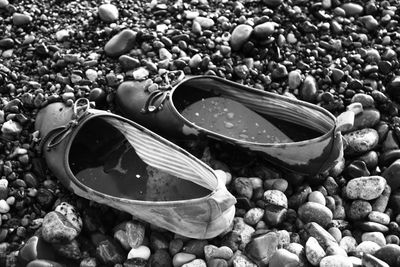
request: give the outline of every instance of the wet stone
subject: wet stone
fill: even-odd
[[[245,248],[246,255],[256,263],[268,264],[271,258],[278,249],[279,239],[277,233],[273,232],[269,232],[265,234],[254,238]]]
[[[279,25],[275,22],[263,22],[265,23],[258,24],[258,25],[254,27],[254,35],[258,38],[265,38],[275,32],[275,27],[276,27]]]
[[[369,176],[367,177],[363,177],[355,178],[349,181],[345,188],[346,196],[351,199],[357,199],[370,200],[378,198],[384,190],[386,185],[386,181],[383,177],[379,176]]]
[[[385,225],[379,223],[373,222],[362,222],[364,223],[360,223],[359,226],[362,230],[366,231],[370,231],[371,232],[376,231],[380,232],[385,233],[389,231],[389,228]]]
[[[16,26],[23,26],[28,24],[33,20],[31,16],[29,14],[17,13],[18,12],[14,13],[12,18],[13,20],[13,24]]]

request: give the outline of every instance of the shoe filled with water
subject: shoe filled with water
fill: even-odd
[[[180,81],[168,90],[148,92],[144,83],[136,81],[128,81],[121,84],[117,90],[116,97],[116,103],[122,115],[141,124],[167,138],[175,139],[190,138],[210,138],[258,153],[268,161],[274,165],[290,171],[310,175],[314,175],[328,170],[340,162],[343,156],[343,148],[341,134],[335,118],[330,112],[314,104],[255,89],[214,76],[192,76]]]
[[[224,177],[217,176],[215,172],[199,160],[184,150],[149,130],[127,119],[111,113],[90,108],[87,100],[78,100],[73,107],[68,107],[61,103],[53,103],[42,109],[37,115],[35,127],[41,134],[41,150],[49,168],[65,187],[81,197],[130,213],[137,218],[187,237],[201,239],[211,238],[220,234],[228,228],[234,219],[236,200],[225,187]]]

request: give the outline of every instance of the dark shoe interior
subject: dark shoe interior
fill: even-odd
[[[211,193],[209,190],[194,183],[177,177],[161,171],[148,165],[136,154],[135,150],[126,139],[122,133],[102,118],[96,117],[87,122],[83,125],[74,139],[70,149],[69,158],[69,164],[72,172],[78,180],[90,188],[99,192],[116,197],[126,198],[135,200],[158,201],[164,201],[185,200],[203,197]]]
[[[205,77],[205,78],[194,79],[184,82],[175,89],[173,96],[173,102],[177,110],[181,112],[188,106],[195,102],[200,101],[203,99],[213,97],[225,97],[229,98],[229,96],[221,94],[221,90],[217,89],[224,87],[226,91],[229,91],[229,87],[233,86],[221,81]],[[256,112],[258,114],[263,117],[278,128],[294,141],[302,141],[318,137],[323,134],[307,127],[282,120],[263,114]],[[238,90],[233,88],[230,90]]]

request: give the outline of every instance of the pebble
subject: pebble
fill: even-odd
[[[113,266],[116,264],[122,264],[126,259],[126,253],[118,246],[108,239],[107,239],[100,242],[99,243],[96,248],[96,255],[99,260],[103,263],[108,266]]]
[[[283,3],[283,0],[263,0],[263,3],[267,5],[267,6],[271,8],[275,8],[279,6]]]
[[[263,218],[264,214],[264,209],[258,208],[253,208],[246,212],[246,213],[243,218],[246,224],[252,225],[253,226],[255,225]]]
[[[182,267],[207,267],[207,266],[206,262],[202,259],[196,259],[188,263],[182,265]]]
[[[346,196],[350,199],[357,199],[370,200],[378,198],[384,190],[386,185],[386,181],[383,177],[379,176],[371,176],[367,177],[363,177],[355,178],[349,181],[346,186],[345,189]]]
[[[228,267],[228,262],[226,260],[220,259],[214,259],[210,260],[207,264],[208,267]]]
[[[60,29],[62,30],[58,30],[55,34],[56,40],[60,42],[64,41],[65,40],[70,37],[70,35],[71,31],[66,29]]]
[[[393,191],[398,190],[396,189],[400,188],[400,179],[398,179],[400,172],[400,159],[398,159],[392,163],[382,174],[382,176],[386,179],[387,183]]]
[[[136,80],[138,81],[142,81],[148,78],[149,74],[150,74],[148,70],[144,67],[139,67],[131,72],[131,76]]]
[[[310,222],[305,225],[304,226],[305,231],[311,236],[315,238],[321,246],[325,249],[329,247],[339,246],[338,245],[338,244],[333,236],[326,230],[321,226],[318,224],[314,222]]]
[[[332,211],[328,208],[325,206],[318,203],[312,202],[308,202],[304,204],[298,209],[298,215],[299,217],[304,223],[315,222],[322,226],[322,227],[326,227],[331,221],[333,217]]]
[[[53,247],[56,252],[56,254],[60,255],[68,259],[77,260],[79,260],[82,256],[81,250],[80,250],[78,242],[76,239],[75,239],[70,242],[65,244],[61,243],[56,243],[52,244]]]
[[[398,245],[392,244],[388,244],[379,249],[374,252],[376,253],[369,253],[372,254],[379,259],[385,262],[390,266],[396,266],[397,263],[398,265],[398,261],[397,260],[400,255],[400,246]]]
[[[235,217],[233,223],[234,223],[232,231],[236,233],[230,236],[236,239],[238,234],[240,237],[240,247],[245,247],[251,240],[252,235],[255,231],[255,229],[249,225],[248,225],[244,222],[243,218],[237,217]]]
[[[300,71],[296,70],[292,70],[294,71],[290,71],[288,75],[288,84],[290,89],[297,89],[299,87],[302,82],[301,74]]]
[[[19,135],[22,132],[23,128],[21,124],[20,126],[20,123],[10,120],[6,120],[8,121],[4,122],[1,128],[1,132],[6,136],[14,137]]]
[[[79,230],[75,228],[67,218],[62,214],[53,210],[52,212],[47,213],[43,219],[42,228],[42,233],[44,240],[50,243],[70,242],[79,235]]]
[[[233,185],[235,190],[239,196],[241,196],[251,199],[251,198],[253,194],[253,187],[250,179],[245,177],[238,177],[233,181]]]
[[[111,38],[106,44],[104,48],[105,53],[109,56],[112,57],[116,57],[128,52],[132,49],[133,49],[136,43],[136,32],[133,31],[129,29],[125,29],[120,32]]]
[[[30,262],[25,266],[28,267],[63,267],[63,265],[57,262],[49,260],[43,259],[38,259]]]
[[[348,133],[343,136],[347,143],[347,147],[345,149],[345,155],[351,156],[360,155],[374,149],[377,145],[379,141],[379,137],[378,133],[375,129],[369,128],[359,130]]]
[[[326,254],[324,250],[320,245],[317,240],[313,237],[309,237],[305,245],[305,251],[307,260],[312,264],[312,265],[317,266],[319,265],[321,260],[325,257]]]
[[[355,251],[359,253],[364,253],[373,254],[381,248],[379,245],[372,241],[363,241],[357,246]]]
[[[379,22],[371,15],[367,15],[359,18],[362,23],[363,23],[365,27],[368,31],[375,32],[377,29],[379,25]]]
[[[312,191],[308,196],[308,201],[311,202],[317,203],[322,205],[325,206],[326,202],[324,195],[319,191]]]
[[[275,32],[275,27],[279,26],[280,25],[275,22],[263,22],[265,23],[258,24],[258,25],[254,27],[254,31],[253,34],[258,38],[266,38]]]
[[[38,259],[42,259],[55,260],[55,252],[54,250],[49,243],[45,242],[41,236],[31,236],[26,242],[19,252],[18,258],[22,264],[23,263],[24,263],[32,261]]]
[[[317,91],[318,89],[316,81],[314,77],[310,75],[309,75],[305,78],[300,90],[300,94],[302,98],[302,100],[309,102],[314,102],[314,101],[316,98]]]
[[[141,258],[142,259],[147,260],[150,258],[151,252],[149,248],[146,246],[142,245],[135,248],[132,248],[129,252],[127,256],[127,259],[137,258]]]
[[[362,257],[362,266],[369,267],[390,267],[387,263],[370,254],[363,254]]]
[[[78,231],[79,234],[82,229],[83,223],[80,215],[72,205],[66,202],[61,202],[55,209],[55,211],[60,213],[65,216],[65,217]]]
[[[363,108],[363,109],[372,108],[376,105],[375,104],[373,97],[370,95],[362,93],[358,93],[353,96],[351,100],[351,103],[361,103]]]
[[[380,232],[367,232],[363,233],[361,238],[363,242],[364,241],[370,241],[374,242],[380,246],[383,247],[385,244],[386,246],[386,240],[384,235]]]
[[[353,265],[349,260],[347,257],[339,255],[329,255],[331,256],[327,256],[322,259],[319,264],[320,267],[353,267]]]
[[[374,222],[364,222],[359,225],[362,230],[367,231],[378,231],[384,233],[388,232],[389,230],[388,226],[386,226],[382,224]]]
[[[187,253],[182,252],[178,252],[180,253],[175,254],[172,261],[174,267],[179,267],[186,263],[188,263],[195,259],[196,257],[195,255]]]
[[[372,206],[371,205],[368,201],[362,200],[356,200],[351,203],[348,214],[349,219],[356,221],[363,220],[365,219],[372,210]]]
[[[388,225],[390,222],[390,216],[385,213],[377,211],[371,211],[368,215],[368,219],[373,222],[379,223],[384,225]]]
[[[12,18],[13,20],[13,24],[16,26],[23,26],[28,24],[33,20],[31,16],[29,14],[25,14],[19,13],[15,12],[17,13],[14,13]]]
[[[257,267],[257,265],[251,261],[248,257],[239,250],[238,251],[237,250],[232,258],[232,263],[233,267]]]
[[[160,250],[156,250],[151,256],[148,262],[149,264],[147,265],[151,266],[158,267],[164,267],[162,266],[168,267],[172,267],[172,260],[171,256],[168,252],[167,250],[162,249]]]
[[[300,260],[298,256],[296,254],[292,253],[285,249],[278,249],[271,258],[268,266],[271,267],[291,266],[297,266],[300,264]]]
[[[380,119],[380,112],[376,109],[372,108],[368,108],[366,109],[365,109],[354,118],[354,124],[351,130],[355,130],[367,128],[373,128],[379,123]]]
[[[341,7],[345,12],[346,16],[353,16],[360,15],[363,11],[363,7],[361,5],[351,2],[343,4],[342,3]]]
[[[205,17],[199,16],[193,19],[195,20],[192,21],[199,23],[201,27],[201,28],[206,29],[208,29],[214,26],[215,23],[213,19]]]
[[[287,213],[287,209],[283,207],[275,205],[269,204],[265,207],[264,212],[264,221],[267,225],[272,226],[276,226],[280,224],[285,220]]]
[[[101,4],[103,5],[99,6],[98,11],[99,16],[102,21],[109,23],[117,21],[119,17],[119,12],[116,6],[112,4]]]
[[[339,228],[335,227],[332,227],[328,229],[328,231],[335,239],[338,243],[340,242],[342,238],[342,234]]]
[[[10,207],[8,203],[7,204],[6,200],[2,199],[0,201],[0,213],[4,214],[9,212],[10,211]]]
[[[131,248],[136,248],[142,245],[145,237],[145,229],[144,225],[138,222],[127,222],[125,228],[128,243]]]
[[[245,43],[249,40],[251,33],[252,35],[253,29],[250,25],[245,24],[241,24],[237,26],[236,27],[233,31],[232,30],[230,42],[231,48],[235,51],[237,51],[241,49],[244,44]]]
[[[8,0],[0,0],[0,8],[4,8],[8,6],[9,4]]]
[[[288,201],[286,195],[282,192],[278,190],[269,190],[265,191],[263,196],[263,200],[268,204],[274,205],[286,208],[288,207]]]
[[[233,250],[226,246],[217,247],[213,245],[206,245],[204,248],[204,253],[206,261],[208,262],[212,259],[217,258],[221,259],[228,260],[233,256]]]
[[[339,243],[340,247],[346,251],[348,253],[355,251],[357,246],[357,242],[356,239],[352,236],[343,236]]]
[[[246,255],[257,264],[262,263],[267,265],[271,258],[274,255],[278,248],[279,240],[279,235],[275,232],[269,232],[265,234],[254,238],[249,242],[245,248]]]

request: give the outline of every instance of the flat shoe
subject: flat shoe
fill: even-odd
[[[133,81],[123,82],[118,88],[116,94],[116,104],[121,115],[130,119],[167,138],[179,138],[193,136],[204,136],[254,151],[259,153],[270,162],[287,170],[303,174],[314,175],[328,170],[341,160],[343,156],[343,148],[341,134],[337,126],[336,119],[330,112],[314,104],[248,87],[216,76],[191,76],[164,90],[149,91],[150,87],[145,82]],[[210,108],[212,101],[217,101],[217,107],[222,105],[226,111],[226,115],[240,116],[241,112],[250,114],[247,110],[251,111],[254,115],[243,115],[243,121],[237,120],[233,126],[222,119],[211,122],[211,112],[207,113],[206,109]],[[255,127],[247,127],[251,125],[259,125],[264,124],[262,131],[256,133]],[[238,106],[239,114],[228,111],[234,105]],[[202,102],[206,102],[205,109],[201,109]],[[256,116],[262,117],[263,123]],[[204,116],[209,118],[201,121]],[[251,123],[244,124],[248,119]],[[232,130],[237,124],[236,131]]]
[[[227,229],[233,221],[236,200],[226,188],[224,180],[205,164],[184,150],[140,125],[127,119],[112,113],[90,108],[87,99],[79,99],[72,108],[60,103],[53,103],[40,110],[36,118],[35,127],[41,135],[41,150],[49,168],[65,187],[81,197],[130,213],[137,218],[173,232],[192,238],[201,239],[213,238]]]

